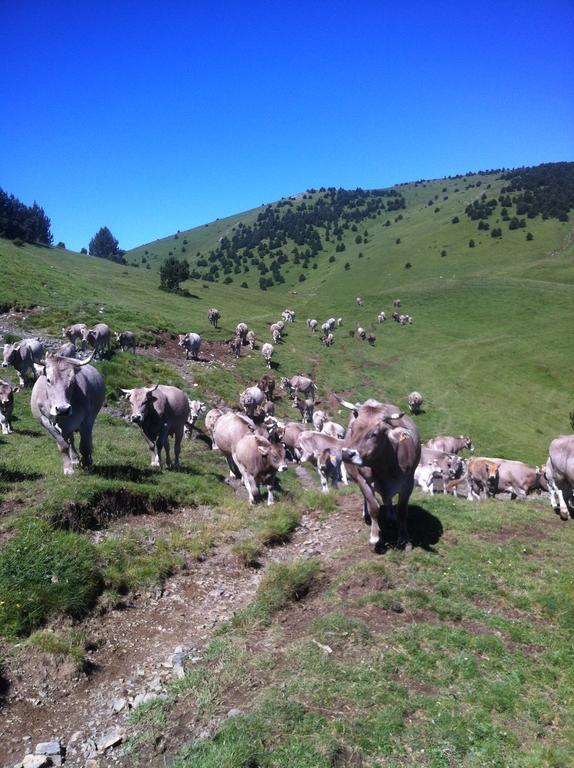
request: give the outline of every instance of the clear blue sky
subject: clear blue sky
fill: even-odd
[[[574,159],[574,2],[395,2],[378,1],[272,2],[115,1],[0,0],[0,186],[30,205],[35,198],[51,217],[54,238],[77,250],[105,224],[127,248],[315,186],[372,187],[475,170]]]

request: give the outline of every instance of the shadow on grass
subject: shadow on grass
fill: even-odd
[[[24,472],[17,470],[10,470],[0,466],[0,481],[8,483],[28,482],[41,479],[44,475],[34,472]]]
[[[157,482],[158,470],[151,468],[140,468],[125,464],[111,464],[107,465],[97,465],[93,467],[92,472],[94,474],[107,479],[116,479],[137,482],[148,481],[153,478],[153,482]]]
[[[444,531],[440,519],[422,507],[415,505],[409,505],[409,511],[407,524],[411,543],[413,548],[417,547],[430,552],[436,552],[434,547],[439,541]],[[397,544],[396,531],[397,533],[396,521],[386,520],[382,530],[382,539],[377,548],[377,552],[381,554],[391,548],[396,548]]]
[[[17,434],[35,438],[40,437],[41,437],[43,433],[42,432],[38,430],[26,429],[19,429],[15,430]]]

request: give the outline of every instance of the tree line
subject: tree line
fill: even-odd
[[[51,222],[41,206],[34,202],[31,207],[26,205],[13,195],[0,188],[0,237],[24,243],[36,243],[46,245],[51,245],[53,238],[51,231]]]

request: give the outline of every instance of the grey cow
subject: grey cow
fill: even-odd
[[[103,358],[104,354],[104,351],[110,351],[111,347],[111,332],[109,326],[104,323],[97,323],[93,329],[86,329],[83,333],[83,340],[89,344],[93,348],[95,357]]]
[[[560,514],[561,519],[567,520],[569,516],[574,516],[574,435],[564,435],[556,438],[549,444],[549,455],[545,469],[550,495],[551,504],[555,511]]]
[[[12,385],[0,379],[0,426],[3,434],[10,434],[12,431],[11,425],[14,401],[14,395],[21,389],[18,387],[12,387]]]
[[[56,356],[49,356],[40,364],[41,374],[34,385],[31,395],[31,409],[33,417],[43,426],[54,439],[63,457],[64,475],[73,475],[75,466],[79,463],[86,469],[90,469],[92,465],[92,433],[95,420],[104,402],[105,394],[104,380],[98,370],[90,364],[95,352],[84,361]],[[80,435],[80,460],[74,446],[74,435],[78,431]]]
[[[180,334],[178,337],[178,345],[186,350],[186,360],[192,359],[197,361],[198,358],[202,340],[200,335],[196,333],[191,332],[186,334]]]
[[[84,333],[87,333],[89,327],[84,323],[77,323],[62,329],[62,337],[68,339],[71,343],[75,344],[77,340],[82,340],[82,347],[86,346],[85,345],[83,340],[84,338]]]
[[[124,331],[122,332],[116,332],[114,335],[119,347],[124,351],[131,349],[134,355],[136,352],[136,338],[133,332],[129,331]]]
[[[243,391],[240,396],[240,405],[246,415],[252,418],[257,410],[263,407],[267,399],[265,393],[257,386],[251,386]]]
[[[296,375],[289,378],[282,378],[281,383],[282,387],[288,391],[296,401],[299,393],[305,396],[306,398],[315,399],[317,388],[313,381],[308,377],[301,375]]]
[[[18,374],[20,386],[25,388],[26,380],[35,379],[35,364],[40,363],[44,356],[45,351],[43,345],[36,339],[27,339],[11,344],[5,344],[4,347],[2,367],[14,366]]]
[[[177,387],[165,385],[154,385],[156,386],[121,390],[129,401],[132,409],[130,421],[140,427],[145,440],[152,454],[151,466],[161,468],[161,450],[165,450],[165,459],[167,467],[171,468],[171,461],[169,443],[169,436],[174,435],[174,467],[179,468],[180,449],[185,427],[189,420],[190,409],[187,395]]]

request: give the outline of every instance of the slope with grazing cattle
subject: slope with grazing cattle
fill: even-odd
[[[106,381],[106,404],[94,427],[94,471],[64,478],[58,450],[29,414],[28,391],[16,393],[12,434],[0,438],[0,621],[4,700],[0,697],[1,760],[13,763],[25,751],[20,736],[51,737],[67,706],[75,709],[69,728],[81,732],[81,746],[69,745],[68,764],[79,766],[90,751],[90,738],[118,724],[133,737],[132,747],[147,764],[200,765],[361,765],[388,757],[395,765],[562,764],[569,736],[565,703],[569,686],[571,611],[572,530],[552,513],[547,500],[512,504],[414,496],[409,519],[415,552],[390,551],[382,560],[371,554],[356,492],[322,498],[307,488],[319,486],[305,471],[282,473],[275,509],[253,508],[225,482],[226,463],[200,439],[183,442],[180,472],[157,472],[149,467],[149,451],[136,427],[124,421],[119,389],[166,383],[211,403],[237,404],[239,392],[267,371],[260,349],[286,306],[296,311],[272,357],[275,378],[303,372],[316,380],[321,408],[336,417],[335,392],[354,402],[372,396],[406,407],[409,393],[418,389],[425,401],[415,420],[424,440],[436,434],[471,434],[478,454],[543,463],[551,438],[570,430],[572,363],[571,344],[572,225],[560,207],[545,209],[532,190],[502,191],[512,182],[495,173],[400,185],[393,195],[339,194],[318,190],[271,207],[261,223],[292,211],[286,243],[270,242],[236,271],[227,241],[270,207],[225,219],[128,253],[125,266],[65,251],[1,241],[0,326],[7,340],[39,332],[51,344],[72,321],[107,322],[114,331],[133,330],[138,342],[136,354],[117,352],[96,364]],[[175,244],[194,270],[219,263],[219,276],[185,282],[182,296],[160,291],[157,268]],[[339,201],[326,238],[327,208],[297,235],[296,206],[307,211],[326,196]],[[257,333],[256,349],[243,348],[237,360],[227,346],[241,320]],[[180,643],[193,659],[183,680],[170,683],[169,658]],[[323,321],[342,317],[329,348],[307,327],[307,317]],[[200,332],[203,342],[198,361],[186,361],[175,335]],[[162,685],[167,699],[148,698],[130,727],[126,711]],[[403,326],[390,320],[396,298],[414,322]],[[276,404],[281,419],[294,416],[285,390]],[[354,334],[358,325],[377,338],[371,345]],[[222,311],[218,329],[208,322],[211,306]],[[259,279],[270,274],[284,278],[260,290]],[[312,226],[321,229],[321,248],[313,252]],[[210,645],[209,632],[216,620],[225,626]],[[93,750],[106,766],[118,753]],[[116,712],[104,691],[127,702]],[[242,579],[241,563],[263,569]],[[238,591],[223,577],[228,562]],[[76,660],[69,680],[62,659]],[[564,730],[548,728],[552,712]],[[271,269],[280,248],[287,258]],[[46,680],[46,667],[61,681]],[[107,612],[104,625],[93,610]],[[13,641],[31,634],[24,646]]]

